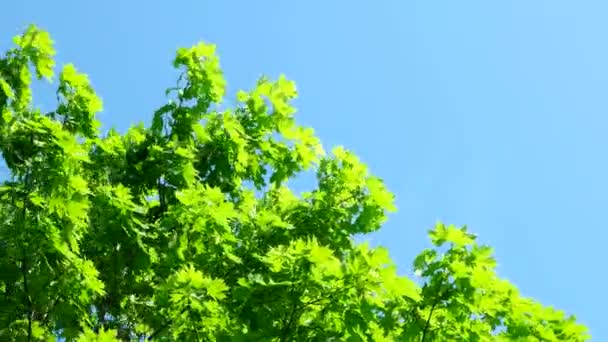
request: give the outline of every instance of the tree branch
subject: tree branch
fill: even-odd
[[[430,321],[434,310],[436,306],[441,298],[441,296],[437,296],[435,299],[431,308],[424,327],[420,342],[424,342],[426,338],[429,326],[430,326]]]
[[[166,323],[159,328],[150,335],[150,336],[146,339],[150,341],[173,323],[173,319],[169,319]],[[189,306],[185,306],[179,314],[180,315],[189,310]]]
[[[20,267],[23,278],[24,295],[25,299],[27,320],[28,322],[28,334],[27,341],[30,342],[32,338],[32,326],[33,310],[31,297],[29,291],[28,273],[27,258],[27,253],[23,242],[23,240],[21,244],[22,254],[21,267]],[[25,189],[23,197],[22,209],[23,231],[25,234],[27,227],[27,202],[30,190],[30,174],[28,171],[25,176]],[[33,137],[30,139],[33,140]]]
[[[299,307],[300,306],[295,303],[294,303],[286,325],[283,328],[282,336],[280,341],[287,341],[289,337],[291,325],[292,325]]]
[[[32,319],[33,313],[31,297],[30,298],[27,271],[28,273],[25,256],[26,254],[24,249],[22,249],[23,257],[21,261],[21,270],[24,281],[24,294],[26,305],[26,311],[28,323],[28,342],[31,341],[32,333]]]

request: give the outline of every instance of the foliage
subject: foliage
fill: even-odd
[[[0,59],[0,148],[11,177],[4,181],[0,193],[0,340],[52,341],[58,338],[71,341],[157,340],[162,341],[340,341],[586,341],[586,329],[561,312],[519,295],[515,286],[497,277],[490,247],[478,245],[467,229],[438,224],[429,232],[434,247],[424,251],[415,259],[416,281],[400,275],[385,249],[356,243],[353,236],[377,231],[394,208],[392,193],[350,152],[339,146],[326,156],[312,129],[297,125],[290,101],[298,95],[294,83],[282,76],[274,81],[262,77],[251,91],[239,91],[231,109],[219,109],[226,87],[213,45],[201,44],[178,51],[173,65],[182,72],[177,85],[167,91],[168,102],[155,112],[150,127],[133,126],[123,135],[113,129],[102,137],[95,116],[103,107],[85,75],[71,65],[64,66],[58,78],[58,109],[45,114],[32,106],[32,79],[54,79],[53,44],[48,34],[32,25]],[[315,190],[296,196],[286,183],[305,170],[316,171],[317,181]]]

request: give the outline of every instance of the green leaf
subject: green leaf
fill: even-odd
[[[14,99],[15,97],[15,95],[10,85],[2,78],[0,78],[0,89],[4,94],[4,95],[10,99]]]
[[[210,279],[209,281],[208,279],[206,286],[207,292],[213,299],[217,300],[221,300],[225,298],[226,298],[226,296],[225,292],[229,289],[222,279]]]

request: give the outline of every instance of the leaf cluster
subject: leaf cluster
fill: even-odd
[[[69,64],[62,67],[57,82],[57,109],[45,114],[33,106],[31,85],[34,79],[54,79],[53,43],[47,32],[33,26],[14,40],[15,46],[0,57],[0,150],[10,174],[0,189],[0,341],[116,341],[120,340],[201,341],[585,341],[588,332],[570,316],[521,296],[513,285],[497,276],[491,248],[477,244],[467,229],[437,224],[428,234],[434,246],[422,252],[414,262],[418,280],[400,275],[387,250],[355,242],[354,237],[379,230],[394,207],[393,196],[353,153],[340,146],[326,154],[313,129],[297,125],[292,100],[298,95],[295,84],[282,75],[278,79],[261,78],[250,91],[237,91],[236,102],[227,107],[222,101],[227,88],[214,46],[204,43],[178,50],[173,65],[181,74],[176,85],[166,90],[167,102],[153,114],[150,126],[136,125],[123,134],[113,130],[102,136],[96,116],[103,106],[86,76]],[[286,184],[304,171],[317,173],[314,190],[297,196]]]

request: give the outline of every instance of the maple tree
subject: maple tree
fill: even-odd
[[[491,248],[476,243],[475,236],[463,228],[438,224],[428,234],[435,248],[425,250],[413,261],[418,280],[399,275],[386,249],[356,242],[353,236],[377,231],[394,208],[393,197],[378,177],[372,176],[354,154],[339,146],[326,155],[312,129],[296,125],[291,101],[297,94],[294,83],[282,76],[274,81],[262,77],[251,91],[239,91],[232,107],[221,104],[226,86],[214,46],[203,43],[178,50],[173,66],[182,72],[177,85],[167,90],[168,102],[155,112],[150,126],[133,126],[123,135],[113,129],[102,137],[95,116],[103,107],[85,75],[69,64],[63,67],[58,78],[56,109],[45,114],[32,105],[32,79],[52,79],[54,74],[53,45],[48,33],[32,25],[0,59],[0,149],[10,174],[0,189],[0,339],[11,341],[113,341],[117,340],[214,341],[583,341],[589,338],[586,328],[569,315],[520,296],[515,286],[497,276]],[[307,170],[316,172],[316,188],[299,196],[289,189],[287,182]]]

